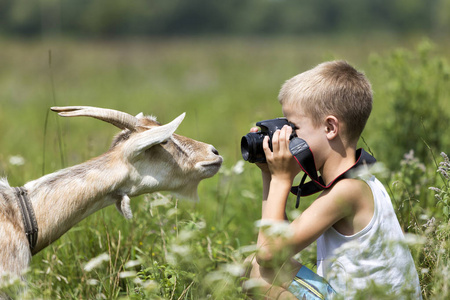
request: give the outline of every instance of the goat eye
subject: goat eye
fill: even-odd
[[[168,140],[164,141],[160,143],[162,145],[166,145],[168,142]]]

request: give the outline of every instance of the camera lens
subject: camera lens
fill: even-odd
[[[248,139],[247,136],[243,136],[241,140],[241,150],[242,156],[245,161],[248,161],[250,156],[249,149]]]
[[[251,163],[260,162],[264,162],[266,161],[264,152],[263,147],[263,143],[264,137],[268,134],[259,132],[257,133],[249,133],[241,138],[241,151],[243,159]]]

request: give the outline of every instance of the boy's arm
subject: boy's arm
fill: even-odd
[[[271,179],[271,175],[269,170],[268,169],[267,164],[263,163],[265,164],[258,163],[257,166],[261,168],[262,174],[263,189],[262,198],[262,210],[261,219],[264,219],[265,212],[267,208],[267,201],[270,189]],[[260,245],[264,243],[264,238],[265,237],[260,234],[259,233],[257,244]],[[287,221],[287,216],[285,212],[284,211],[283,220]]]
[[[328,190],[323,193],[297,218],[290,223],[288,228],[290,235],[288,238],[269,237],[265,236],[264,232],[260,231],[260,235],[264,236],[264,244],[259,244],[260,248],[257,258],[260,262],[267,262],[273,259],[275,254],[285,256],[279,258],[283,260],[287,259],[305,248],[320,237],[326,230],[342,219],[355,213],[354,203],[356,203],[357,199],[363,197],[364,189],[355,188],[355,184],[365,184],[357,180],[342,180],[335,184],[332,189]],[[276,206],[277,199],[271,197],[269,192],[265,213],[263,219],[268,219],[275,220],[277,212],[268,207]],[[272,183],[276,183],[272,178]]]
[[[272,137],[272,141],[273,153],[270,149],[268,143],[268,137],[264,138],[263,145],[267,162],[266,166],[260,166],[263,176],[263,186],[262,221],[279,222],[283,222],[287,220],[285,210],[286,202],[293,180],[300,169],[290,152],[288,146],[289,141],[287,138],[293,130],[289,126],[289,129],[284,128],[280,131],[275,132]],[[258,240],[257,244],[260,252],[257,256],[257,260],[267,249],[267,245],[271,243],[264,233],[262,227],[258,236]]]
[[[350,193],[348,184],[345,180],[336,183],[334,187],[323,194],[317,199],[296,219],[289,226],[289,233],[291,234],[289,238],[275,237],[268,237],[261,228],[258,239],[259,250],[257,256],[257,260],[262,263],[272,260],[275,254],[283,256],[278,258],[283,260],[288,258],[306,247],[314,241],[326,230],[338,221],[352,213],[353,209],[351,204],[355,195]],[[292,131],[289,127],[273,134],[272,138],[273,152],[269,149],[267,138],[264,141],[264,147],[269,169],[271,174],[271,178],[268,191],[267,200],[263,202],[264,208],[262,216],[262,221],[279,222],[284,222],[286,203],[293,180],[300,170],[299,166],[293,157],[289,150],[289,136]]]

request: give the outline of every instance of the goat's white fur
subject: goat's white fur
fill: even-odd
[[[213,146],[174,134],[184,117],[184,113],[168,124],[161,125],[153,118],[140,114],[135,117],[115,111],[111,120],[107,110],[88,107],[65,107],[53,109],[63,116],[91,116],[113,124],[123,130],[116,137],[109,151],[98,157],[78,165],[57,171],[25,184],[26,189],[34,210],[39,228],[39,235],[35,250],[30,251],[17,201],[13,190],[5,179],[0,179],[0,284],[2,274],[20,276],[29,264],[31,257],[49,245],[80,221],[98,210],[115,203],[118,210],[128,219],[132,217],[130,206],[130,197],[162,190],[172,191],[186,197],[197,198],[197,186],[202,179],[213,176],[220,167],[222,160]]]

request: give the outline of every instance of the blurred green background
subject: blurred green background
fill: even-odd
[[[371,1],[349,0],[232,0],[222,1],[192,0],[188,1],[180,0],[101,0],[97,1],[81,0],[42,0],[38,1],[16,0],[2,0],[0,6],[0,15],[2,31],[6,34],[28,36],[38,36],[44,34],[68,35],[82,37],[104,37],[143,36],[218,35],[263,35],[298,34],[315,35],[319,33],[332,34],[351,34],[358,33],[369,34],[380,31],[394,32],[398,34],[423,33],[445,36],[448,32],[450,23],[449,14],[450,6],[448,0],[375,0]]]
[[[394,83],[384,64],[373,63],[374,55],[384,61],[400,48],[413,52],[423,40],[434,46],[428,56],[448,57],[450,21],[450,0],[412,1],[338,1],[245,0],[239,1],[175,0],[93,1],[44,0],[38,1],[0,0],[0,123],[3,133],[0,139],[1,154],[6,157],[20,153],[29,161],[42,165],[41,170],[51,170],[80,161],[105,149],[114,131],[110,126],[89,120],[58,120],[47,112],[51,105],[90,105],[118,109],[134,114],[141,112],[155,115],[164,124],[185,110],[188,116],[180,128],[179,133],[214,144],[226,158],[226,164],[232,165],[240,158],[239,139],[256,121],[282,115],[276,99],[279,88],[285,80],[325,60],[345,59],[367,74],[373,84],[375,93],[375,108],[364,137],[375,152],[380,141],[374,138],[387,133],[374,128],[394,111],[385,92]],[[45,159],[53,142],[61,151],[56,162],[53,157]],[[52,142],[52,130],[56,130],[65,139]],[[72,148],[81,146],[89,150],[83,154]],[[398,152],[392,161],[398,161],[403,153]],[[444,94],[439,101],[448,106]],[[383,153],[375,153],[385,160]]]
[[[366,74],[373,84],[374,108],[360,144],[369,150],[393,172],[402,168],[402,157],[412,149],[421,162],[430,165],[441,151],[448,152],[450,141],[448,133],[450,113],[449,64],[450,0],[421,1],[417,0],[306,0],[233,0],[227,1],[187,0],[93,0],[0,0],[0,176],[7,176],[11,185],[17,186],[42,175],[89,159],[106,151],[118,130],[111,125],[89,118],[62,118],[49,111],[50,106],[87,105],[117,109],[133,114],[143,113],[156,116],[161,123],[167,123],[184,111],[188,114],[176,133],[215,145],[225,160],[222,172],[200,184],[200,204],[184,203],[179,206],[198,212],[207,224],[207,231],[225,234],[220,245],[229,250],[255,242],[254,221],[260,217],[260,189],[259,170],[250,164],[244,164],[244,173],[234,174],[232,168],[241,159],[240,140],[257,121],[282,116],[277,99],[278,91],[285,80],[326,60],[345,59]],[[137,219],[128,224],[111,207],[85,221],[33,261],[33,269],[45,269],[53,253],[65,261],[75,261],[75,265],[61,267],[59,272],[75,282],[90,277],[85,272],[80,274],[81,264],[105,250],[103,244],[91,246],[102,237],[108,236],[109,228],[124,232],[125,244],[131,248],[139,238],[145,248],[152,244],[159,229],[156,220],[146,219],[146,211],[137,212]],[[54,285],[61,279],[57,277],[37,282],[33,292],[44,286],[49,296],[90,297],[97,292],[82,285],[63,288],[64,283],[57,285],[63,292],[54,292]],[[435,204],[428,200],[416,213],[434,215]],[[125,290],[128,283],[119,282],[110,292],[113,298]],[[76,233],[100,228],[89,241]],[[141,199],[133,201],[134,210],[144,209]],[[214,261],[216,267],[230,256]],[[111,246],[122,257],[119,246]],[[411,224],[401,223],[406,229]]]

